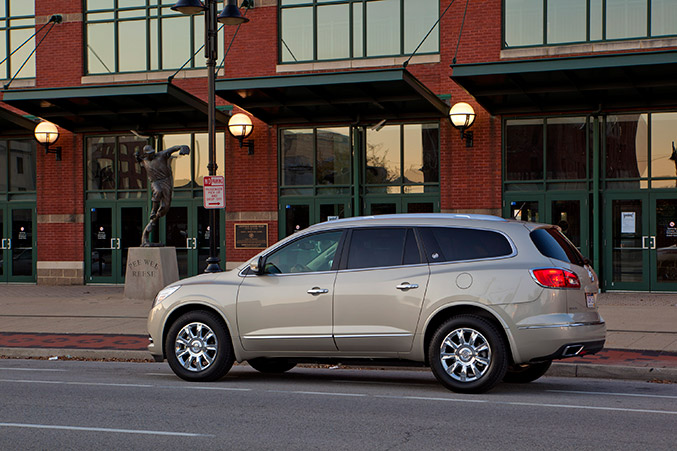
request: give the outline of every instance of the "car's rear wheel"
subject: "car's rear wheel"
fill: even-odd
[[[170,326],[165,344],[165,352],[169,365],[176,375],[185,380],[192,381],[213,381],[222,378],[230,369],[234,362],[234,354],[230,337],[227,328],[222,319],[213,313],[201,310],[189,312],[181,316]]]
[[[429,358],[432,371],[436,378],[445,386],[453,391],[463,393],[481,393],[489,390],[502,380],[507,368],[507,354],[504,340],[494,325],[485,319],[474,315],[459,315],[448,320],[440,326],[433,336],[429,346]]]
[[[510,365],[503,379],[504,382],[513,383],[528,383],[536,380],[541,377],[547,372],[553,361],[545,361],[536,363],[517,365]]]
[[[261,373],[276,374],[283,373],[290,370],[296,366],[296,363],[284,358],[256,358],[246,361],[250,366]]]

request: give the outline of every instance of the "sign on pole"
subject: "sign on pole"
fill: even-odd
[[[224,176],[204,176],[203,191],[204,208],[209,209],[225,208],[225,180]]]

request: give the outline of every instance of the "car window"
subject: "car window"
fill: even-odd
[[[347,262],[347,269],[353,269],[398,266],[407,261],[419,263],[418,249],[414,250],[412,246],[416,246],[415,238],[412,231],[405,228],[365,228],[353,230],[351,237]],[[408,235],[411,240],[405,245]]]
[[[503,234],[494,231],[455,227],[427,227],[421,229],[427,258],[430,263],[440,262],[460,261],[501,257],[510,255],[514,252],[508,240]]]
[[[286,274],[310,272],[327,271],[331,270],[338,247],[342,233],[341,231],[330,231],[302,237],[275,251],[266,257],[264,265],[264,273],[271,274]]]
[[[530,238],[543,256],[575,264],[581,266],[585,265],[584,258],[573,244],[555,227],[536,229],[530,233]]]

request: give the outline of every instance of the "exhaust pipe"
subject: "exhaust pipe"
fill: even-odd
[[[564,357],[572,357],[577,355],[584,349],[584,345],[569,345],[563,350],[562,355]]]

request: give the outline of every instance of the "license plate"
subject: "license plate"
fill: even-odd
[[[596,293],[586,293],[586,299],[587,307],[590,308],[595,308],[596,304]]]

